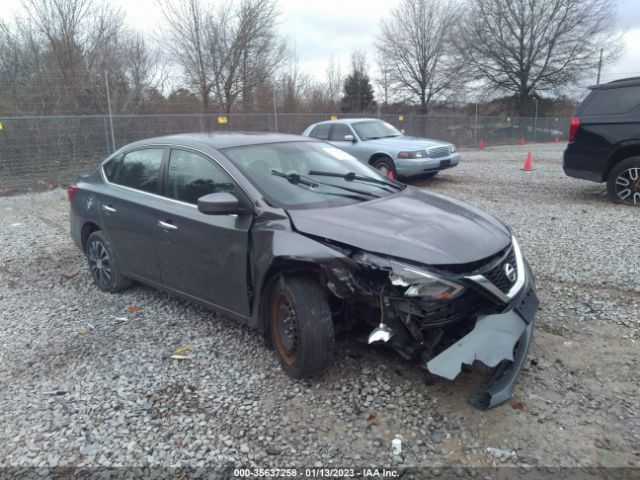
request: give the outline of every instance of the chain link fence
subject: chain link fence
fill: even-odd
[[[69,183],[79,175],[90,170],[113,151],[129,143],[140,139],[176,133],[206,131],[267,131],[300,134],[309,124],[332,118],[330,114],[313,114],[235,113],[226,115],[218,114],[101,115],[28,117],[0,117],[0,193]],[[520,118],[498,117],[394,115],[384,114],[379,117],[392,124],[407,134],[449,141],[460,147],[475,147],[482,141],[487,145],[563,141],[568,137],[568,118]]]

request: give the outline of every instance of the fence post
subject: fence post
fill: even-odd
[[[107,72],[105,69],[104,73],[106,89],[107,96],[108,110],[109,119],[111,134],[112,148],[114,152],[116,148],[113,124],[112,110],[111,105],[109,85]]]
[[[537,139],[537,130],[538,110],[538,99],[536,98],[535,104],[535,108],[534,127],[533,138],[533,142],[536,143]]]
[[[278,130],[278,123],[277,102],[277,93],[275,88],[274,87],[273,94],[273,99],[274,117],[274,121],[275,131],[277,134]]]
[[[477,140],[478,120],[478,104],[476,101],[475,107],[475,111],[474,130],[474,146],[476,146],[478,145]]]

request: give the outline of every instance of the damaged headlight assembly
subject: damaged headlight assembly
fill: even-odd
[[[400,287],[408,287],[404,292],[405,297],[422,297],[431,300],[451,300],[462,294],[465,289],[464,286],[444,278],[428,271],[392,260],[390,263],[392,270],[389,276],[392,285]]]

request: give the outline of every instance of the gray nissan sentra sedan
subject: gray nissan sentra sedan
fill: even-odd
[[[370,344],[387,346],[434,374],[453,380],[464,365],[478,360],[495,369],[492,377],[469,401],[482,410],[508,400],[529,348],[538,303],[532,274],[510,229],[498,220],[462,201],[395,182],[328,143],[300,136],[259,133],[206,133],[168,136],[136,142],[119,149],[94,170],[69,187],[71,237],[86,256],[96,287],[108,292],[117,292],[139,281],[222,312],[261,331],[287,373],[296,379],[323,371],[332,361],[335,331],[361,332]]]

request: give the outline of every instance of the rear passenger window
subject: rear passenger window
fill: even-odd
[[[630,86],[626,87],[611,88],[594,91],[591,99],[586,103],[585,108],[582,114],[591,115],[616,114],[623,114],[631,111],[640,104],[640,86]]]
[[[329,124],[322,124],[317,126],[310,132],[310,136],[319,139],[324,140],[328,140],[329,136],[329,132],[331,125]]]
[[[335,141],[345,141],[345,135],[354,135],[350,129],[347,125],[341,124],[335,124],[330,140]]]
[[[113,182],[115,178],[116,171],[124,155],[119,155],[112,158],[103,165],[103,170],[106,177],[109,182]]]
[[[167,197],[196,205],[198,198],[210,193],[225,191],[230,192],[234,191],[234,185],[220,167],[210,160],[199,155],[187,151],[174,149],[171,153],[167,182]]]
[[[150,193],[158,193],[162,160],[164,150],[160,148],[144,149],[136,150],[126,154],[122,160],[120,166],[117,170],[114,183]]]

